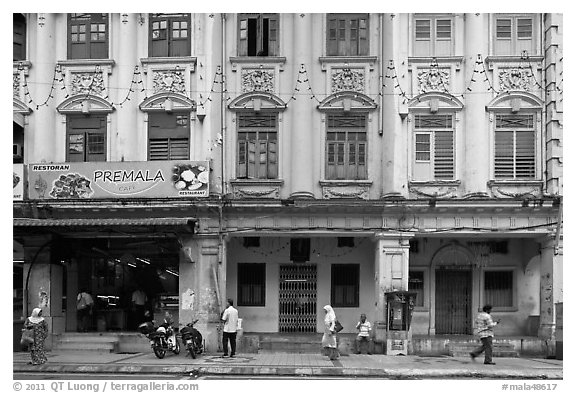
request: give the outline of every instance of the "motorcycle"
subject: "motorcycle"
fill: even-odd
[[[198,322],[198,318],[190,323],[188,323],[185,327],[181,329],[181,336],[182,342],[186,349],[190,354],[193,359],[195,359],[197,355],[201,354],[203,351],[203,345],[202,343],[203,339],[201,333],[193,326]]]
[[[164,358],[167,351],[171,351],[177,355],[180,353],[180,345],[176,337],[174,329],[169,322],[165,321],[159,327],[155,327],[152,322],[146,322],[139,325],[140,332],[146,336],[150,340],[150,344],[153,351],[157,358],[162,359]]]

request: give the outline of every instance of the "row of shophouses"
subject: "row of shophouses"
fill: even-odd
[[[362,312],[375,323],[386,321],[386,292],[404,290],[416,292],[410,334],[419,336],[472,335],[474,314],[487,302],[494,306],[493,314],[502,320],[497,335],[554,339],[557,303],[562,303],[562,117],[563,93],[562,14],[489,13],[384,14],[250,14],[39,13],[14,15],[13,103],[14,205],[14,320],[42,306],[53,338],[76,329],[76,293],[84,287],[96,298],[97,330],[134,331],[129,305],[132,291],[138,286],[145,288],[155,317],[169,311],[181,326],[196,317],[209,347],[217,342],[216,326],[227,297],[235,300],[245,333],[314,333],[323,331],[323,306],[330,303],[349,334]]]

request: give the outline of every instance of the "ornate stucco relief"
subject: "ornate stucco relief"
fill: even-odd
[[[72,95],[79,94],[103,95],[104,89],[105,91],[103,77],[102,73],[86,72],[80,72],[76,73],[71,73],[71,85],[70,87]]]
[[[500,90],[521,90],[528,91],[532,90],[532,86],[530,80],[530,74],[527,69],[515,68],[510,68],[506,69],[500,69],[498,74],[499,78],[499,82]]]
[[[434,67],[433,68],[423,69],[419,69],[417,75],[418,90],[419,94],[434,91],[447,92],[450,88],[450,74],[449,69],[441,69]]]
[[[154,71],[153,76],[153,93],[168,92],[173,92],[185,94],[186,92],[186,84],[185,79],[184,72],[180,70],[171,70],[167,71]]]
[[[337,199],[344,198],[351,199],[349,198],[364,199],[368,198],[368,186],[328,186],[323,188],[323,195],[324,199]]]
[[[19,73],[15,73],[14,75],[13,73],[13,97],[18,98],[20,98],[20,75]]]
[[[241,89],[243,93],[256,91],[274,93],[274,70],[255,70],[243,69],[242,72],[241,85]]]
[[[234,192],[235,198],[271,198],[275,199],[279,198],[279,191],[280,191],[279,187],[234,187]]]
[[[365,76],[363,70],[359,70],[347,68],[343,68],[341,69],[333,69],[331,79],[331,88],[333,93],[341,91],[351,91],[364,92],[365,88]]]
[[[453,198],[457,197],[457,187],[435,186],[412,186],[408,189],[412,195],[413,193],[416,198],[429,198],[446,199]]]

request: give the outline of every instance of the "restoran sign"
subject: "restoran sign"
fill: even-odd
[[[37,164],[29,164],[28,169],[28,198],[33,199],[87,199],[110,198],[205,197],[209,196],[209,166],[208,161],[148,161],[146,162],[101,162]]]

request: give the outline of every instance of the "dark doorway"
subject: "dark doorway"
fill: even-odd
[[[472,334],[471,298],[472,274],[471,270],[458,270],[436,269],[435,314],[435,318],[436,334]]]

